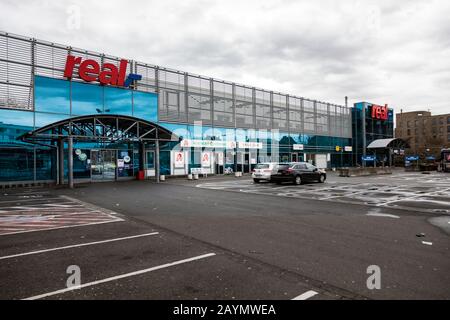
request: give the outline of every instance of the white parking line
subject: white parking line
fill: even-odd
[[[390,214],[381,213],[373,212],[369,212],[371,213],[367,213],[366,216],[384,217],[395,218],[393,219],[398,219],[401,217],[396,215]]]
[[[110,223],[115,222],[121,222],[124,220],[119,218],[115,218],[114,220],[107,221],[95,222],[79,224],[62,226],[39,229],[28,230],[16,232],[4,233],[0,233],[0,236],[12,235],[22,233],[36,232],[41,231],[45,231],[61,229],[77,227],[91,226],[94,225]]]
[[[61,199],[57,197],[50,198],[50,197],[48,198],[33,198],[10,200],[2,200],[1,199],[0,204],[12,202],[15,203],[29,202],[34,201],[44,201],[57,200]]]
[[[31,255],[43,253],[48,252],[61,250],[86,246],[99,244],[112,242],[131,239],[142,237],[150,236],[159,234],[159,232],[151,232],[153,233],[149,233],[131,236],[111,239],[93,242],[78,244],[59,247],[47,249],[28,252],[11,255],[5,256],[0,257],[0,260],[8,259],[16,257]]]
[[[137,271],[124,274],[95,281],[86,283],[81,285],[58,290],[38,295],[29,297],[22,300],[35,300],[67,292],[79,289],[104,283],[121,279],[150,272],[166,268],[173,266],[182,264],[202,259],[217,255],[214,253],[209,253],[202,255],[198,256],[169,263]]]
[[[403,198],[385,202],[381,204],[376,205],[378,206],[383,206],[396,202],[402,201],[406,201],[413,200],[417,198],[429,196],[450,190],[450,188],[447,188],[443,190],[439,190],[425,193],[417,194],[412,195],[414,196]]]
[[[306,300],[318,294],[319,293],[311,290],[309,291],[308,291],[292,299],[293,300]]]

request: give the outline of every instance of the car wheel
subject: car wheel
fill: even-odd
[[[254,183],[260,183],[260,180],[258,179],[253,179]]]
[[[281,185],[281,182],[280,181],[276,181],[277,186],[278,185]]]
[[[326,179],[324,175],[322,173],[319,177],[318,182],[320,183],[324,183]]]
[[[301,176],[297,175],[299,176],[295,176],[294,180],[294,184],[296,185],[300,185],[302,184],[302,180]]]

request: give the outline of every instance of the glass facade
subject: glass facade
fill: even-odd
[[[35,88],[34,92],[35,100],[35,111],[15,110],[4,108],[0,109],[0,182],[19,181],[51,181],[56,180],[57,157],[56,152],[56,147],[40,147],[20,141],[17,138],[25,133],[52,123],[72,117],[93,114],[114,114],[135,116],[153,122],[157,122],[157,95],[149,92],[141,92],[125,89],[95,85],[40,76],[35,76]],[[133,162],[133,150],[137,147],[132,144],[120,146],[114,143],[87,143],[77,142],[74,147],[80,150],[87,158],[74,156],[74,179],[91,179],[91,168],[90,164],[92,149],[106,149],[117,150],[118,159],[122,160],[128,154]],[[139,167],[125,163],[118,170],[117,177],[133,177]],[[65,175],[67,178],[67,153],[65,159]]]
[[[376,155],[366,149],[371,142],[378,139],[386,139],[394,137],[394,130],[393,109],[388,109],[388,115],[386,120],[378,119],[372,117],[371,109],[374,104],[366,102],[360,102],[355,104],[352,112],[353,120],[352,124],[353,142],[353,165],[363,165],[362,156],[367,155]]]
[[[322,154],[326,160],[320,164],[328,168],[352,164],[352,152],[336,151],[352,144],[352,108],[201,76],[130,60],[127,71],[141,75],[142,79],[132,84],[130,89],[83,82],[75,71],[72,80],[64,79],[63,72],[66,58],[69,53],[67,46],[12,35],[0,32],[0,38],[9,40],[0,42],[7,50],[0,51],[0,67],[8,72],[2,72],[0,82],[0,124],[1,144],[0,181],[23,180],[55,180],[57,156],[55,148],[26,144],[16,139],[21,134],[52,123],[72,117],[97,114],[110,114],[131,116],[159,124],[185,140],[213,141],[215,146],[206,148],[180,148],[178,142],[165,142],[160,144],[160,164],[161,174],[178,174],[190,172],[192,168],[200,168],[208,164],[204,152],[209,152],[215,162],[210,165],[210,172],[223,172],[224,168],[249,172],[258,161],[287,161],[304,160],[316,163]],[[140,166],[140,152],[134,143],[121,144],[110,142],[76,142],[74,147],[79,153],[74,159],[74,176],[78,179],[92,179],[92,160],[102,159],[114,166],[118,178],[133,177]],[[119,58],[70,47],[70,54],[102,63],[118,64]],[[173,152],[186,152],[187,162],[184,171],[174,167]],[[145,170],[154,170],[155,155],[151,145],[144,158]],[[104,162],[101,166],[94,164],[96,172],[106,177]],[[373,124],[373,133],[382,131],[384,127]],[[234,146],[224,145],[218,146],[218,142],[234,142]],[[97,150],[115,150],[114,153],[98,153]],[[18,160],[14,163],[10,163],[11,156]]]

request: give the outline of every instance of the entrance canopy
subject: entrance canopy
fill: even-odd
[[[120,141],[140,142],[151,141],[178,141],[179,137],[175,135],[170,131],[152,122],[130,116],[95,114],[70,118],[53,123],[24,134],[18,138],[23,141],[33,143],[38,143],[55,139],[63,139],[71,137],[75,140],[102,141],[109,141],[113,142]]]
[[[393,138],[389,139],[378,139],[371,142],[367,147],[367,149],[384,149],[388,148],[397,149],[402,149],[409,148],[409,146],[407,142],[402,139],[398,138]]]

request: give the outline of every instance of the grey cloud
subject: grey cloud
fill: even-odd
[[[391,1],[387,0],[295,1],[291,0],[205,1],[135,1],[127,3],[118,0],[104,1],[73,0],[69,2],[50,0],[35,1],[29,0],[17,1],[5,0],[0,3],[0,29],[25,35],[200,74],[278,91],[339,103],[348,95],[352,103],[358,100],[371,100],[378,103],[387,103],[404,111],[427,106],[437,113],[449,111],[450,32],[450,1],[442,0]],[[81,10],[81,29],[73,30],[66,28],[69,5],[78,5]]]

